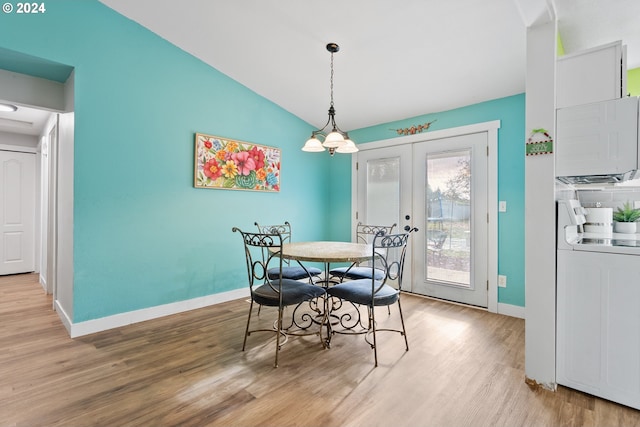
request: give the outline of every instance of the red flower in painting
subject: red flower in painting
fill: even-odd
[[[222,170],[219,165],[216,159],[209,159],[205,164],[203,168],[203,171],[205,175],[206,176],[212,180],[215,180],[222,175]]]
[[[260,150],[257,146],[253,146],[248,152],[251,157],[254,160],[255,164],[255,169],[262,169],[264,166],[264,162],[265,156],[264,151]]]
[[[204,144],[207,149],[211,149],[212,148],[212,144],[211,142],[207,140],[208,141],[204,141]]]
[[[247,151],[236,153],[232,153],[231,158],[235,163],[237,167],[239,175],[249,175],[252,171],[256,169],[256,164],[254,160]]]

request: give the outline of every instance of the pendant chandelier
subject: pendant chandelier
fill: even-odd
[[[312,152],[321,152],[327,149],[332,157],[335,152],[342,153],[353,153],[359,151],[354,142],[350,140],[348,134],[340,129],[335,122],[335,114],[333,94],[333,54],[339,51],[339,46],[335,43],[328,43],[325,48],[331,53],[330,95],[330,107],[328,111],[329,118],[326,124],[320,129],[313,131],[310,138],[306,142],[302,149],[303,151]],[[330,124],[332,129],[329,133],[325,133],[325,129],[327,129]],[[322,138],[321,141],[318,137]]]

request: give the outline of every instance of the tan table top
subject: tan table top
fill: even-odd
[[[285,243],[283,246],[282,257],[286,259],[293,259],[302,261],[319,262],[356,262],[371,259],[372,255],[372,249],[371,245],[347,242],[323,241],[314,241],[310,242],[299,242]]]

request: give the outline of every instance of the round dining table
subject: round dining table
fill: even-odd
[[[329,241],[310,241],[308,242],[293,242],[283,244],[282,252],[281,256],[286,259],[303,261],[328,263],[335,262],[359,262],[372,258],[372,249],[371,245],[360,243]]]
[[[347,242],[331,241],[308,241],[306,242],[292,242],[283,244],[281,256],[284,259],[312,262],[320,262],[324,264],[324,283],[328,286],[329,280],[330,263],[335,262],[361,262],[372,258],[372,246],[368,244]]]
[[[324,264],[324,275],[321,280],[314,282],[327,288],[332,283],[330,279],[330,264],[333,262],[360,262],[372,259],[373,255],[372,245],[368,244],[347,242],[329,241],[309,241],[305,242],[293,242],[283,244],[280,256],[285,259],[309,262],[320,262]],[[327,335],[323,342],[324,347],[330,347],[331,337],[331,310],[329,302],[329,298],[325,298],[325,303],[323,312],[318,314],[323,320],[319,321],[320,324],[326,326],[327,331]]]

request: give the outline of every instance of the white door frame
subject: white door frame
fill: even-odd
[[[46,272],[47,292],[52,294],[52,300],[53,310],[56,311],[57,291],[57,274],[58,264],[57,260],[58,252],[58,163],[59,141],[58,133],[59,127],[59,114],[55,114],[55,118],[48,132],[49,136],[54,135],[48,141],[48,194],[47,219],[47,239],[46,256],[47,268]]]
[[[358,144],[359,150],[367,150],[431,140],[482,132],[487,132],[489,149],[488,158],[488,192],[487,196],[489,220],[488,225],[488,240],[487,244],[488,250],[488,312],[498,313],[498,289],[497,284],[498,268],[498,229],[497,225],[498,211],[498,199],[497,195],[498,183],[497,177],[498,131],[501,122],[497,120],[452,128],[393,138],[366,143]],[[352,198],[351,202],[352,210],[352,230],[354,230],[357,222],[355,218],[357,206],[357,181],[356,156],[352,156]]]

